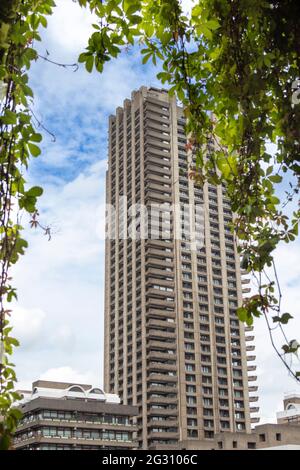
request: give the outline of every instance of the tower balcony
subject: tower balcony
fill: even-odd
[[[158,420],[154,421],[150,420],[148,422],[148,426],[150,430],[154,427],[167,428],[175,427],[177,428],[179,423],[177,417],[175,420],[171,419],[161,420],[163,421]]]
[[[171,384],[177,384],[178,379],[177,375],[172,375],[164,374],[156,372],[151,372],[153,373],[149,373],[147,377],[149,381],[150,380],[156,382],[156,381],[161,382],[165,382],[163,383],[167,386]]]
[[[164,300],[163,298],[160,298],[152,296],[147,295],[146,298],[146,302],[147,302],[149,307],[154,307],[155,309],[155,306],[167,308],[175,309],[175,302],[173,301]]]
[[[177,407],[173,408],[169,408],[171,409],[166,408],[162,409],[149,409],[147,413],[150,416],[172,416],[176,415],[178,411],[177,408]]]
[[[252,326],[245,326],[244,328],[245,332],[252,332],[254,329],[254,327]]]
[[[173,342],[167,341],[163,341],[151,339],[147,341],[147,346],[150,348],[159,348],[167,354],[169,350],[172,350],[176,351],[176,341],[174,340],[171,341]]]
[[[165,331],[153,329],[149,329],[146,334],[149,339],[152,339],[160,341],[160,340],[164,340],[165,338],[170,339],[170,338],[175,340],[176,338],[175,328],[173,332],[169,331]]]
[[[177,396],[177,389],[176,387],[163,387],[163,389],[158,387],[157,387],[152,386],[148,387],[148,392],[156,392],[165,393],[165,396],[159,397],[148,397],[147,402],[150,406],[151,404],[156,405],[170,405],[177,405],[178,401]],[[170,397],[169,398],[168,393],[172,393],[176,394],[175,396]]]
[[[147,359],[152,360],[150,359],[163,360],[169,360],[174,358],[174,359],[176,358],[176,354],[170,354],[170,352],[169,351],[165,353],[161,351],[156,351],[150,350],[147,355]]]
[[[254,335],[250,336],[245,336],[245,341],[248,342],[254,341],[255,337]]]
[[[258,417],[251,417],[250,421],[252,425],[253,424],[258,424],[260,422],[260,418]]]
[[[251,288],[243,288],[242,291],[243,294],[246,294],[251,292]]]
[[[158,373],[161,371],[171,371],[176,372],[177,370],[177,364],[171,364],[160,362],[162,363],[160,363],[149,361],[147,365],[147,369],[152,372]]]
[[[161,432],[156,432],[152,430],[153,431],[149,432],[148,437],[150,439],[157,439],[161,440],[166,439],[179,439],[179,435],[178,431],[170,432],[166,430],[167,431]],[[158,421],[157,426],[158,427],[160,427],[160,423]],[[163,445],[163,442],[162,443]]]
[[[257,381],[257,376],[248,376],[248,382],[253,382]]]
[[[158,319],[169,318],[171,318],[175,320],[176,315],[174,311],[163,310],[152,308],[151,308],[147,310],[146,315],[148,317],[158,317]],[[165,325],[165,322],[164,323]]]
[[[247,356],[247,362],[252,362],[256,360],[256,356],[252,355],[253,356]]]

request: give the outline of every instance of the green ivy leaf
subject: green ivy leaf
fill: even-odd
[[[278,175],[273,175],[269,177],[269,180],[274,183],[281,183],[282,181],[282,176]]]
[[[290,319],[293,319],[293,316],[288,313],[285,313],[281,316],[275,316],[273,317],[273,321],[279,323],[284,324],[284,325],[288,323]]]
[[[41,153],[41,152],[40,148],[36,145],[29,142],[27,145],[28,145],[29,150],[30,154],[34,157],[38,157]]]
[[[17,115],[15,112],[11,111],[8,109],[6,109],[4,114],[5,115],[1,117],[2,124],[3,123],[7,125],[15,125],[17,121]]]
[[[35,186],[26,192],[26,196],[33,197],[38,197],[42,195],[43,194],[43,190],[42,188],[38,186]]]
[[[85,67],[86,65],[86,70],[90,73],[91,73],[93,68],[94,62],[94,57],[91,55],[90,55],[86,57],[86,62]]]

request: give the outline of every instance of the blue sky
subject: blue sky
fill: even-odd
[[[130,97],[131,91],[143,85],[158,85],[153,66],[142,66],[137,51],[133,50],[108,64],[103,74],[94,73],[90,75],[81,67],[75,74],[71,69],[66,70],[40,60],[33,67],[31,73],[31,84],[35,92],[34,112],[42,122],[56,137],[56,143],[52,142],[50,136],[44,133],[42,156],[31,162],[28,180],[31,184],[38,184],[44,186],[44,194],[39,203],[41,223],[52,225],[53,235],[50,243],[42,233],[28,229],[28,220],[23,221],[30,245],[27,254],[14,271],[15,283],[18,287],[19,301],[16,305],[13,319],[16,334],[21,340],[21,346],[14,356],[21,388],[25,387],[38,378],[79,381],[102,385],[103,327],[104,264],[104,226],[105,176],[107,153],[107,131],[108,117],[126,98]],[[50,53],[49,59],[65,63],[74,63],[86,44],[93,19],[70,0],[57,0],[57,7],[45,33],[40,52],[44,55],[46,48]],[[297,385],[287,374],[277,359],[266,337],[267,332],[263,321],[257,321],[256,328],[260,403],[263,420],[274,420],[275,411],[280,409],[283,393],[296,389]],[[277,254],[278,264],[287,311],[298,313],[297,308],[300,302],[300,252],[298,244],[280,247]],[[300,337],[300,323],[298,318],[290,328],[292,337]]]

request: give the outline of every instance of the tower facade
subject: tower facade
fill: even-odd
[[[221,431],[250,431],[250,411],[257,412],[257,407],[249,407],[258,397],[249,397],[249,392],[256,392],[255,375],[248,377],[248,371],[255,371],[255,365],[248,365],[255,357],[246,355],[255,348],[247,341],[244,325],[237,320],[236,311],[242,300],[242,286],[239,257],[230,227],[233,215],[224,188],[206,184],[201,188],[188,176],[188,165],[193,163],[193,156],[188,151],[183,111],[165,90],[143,87],[131,95],[109,120],[109,161],[107,174],[106,197],[110,210],[107,219],[105,278],[105,346],[104,387],[107,392],[118,394],[124,404],[138,406],[138,441],[141,448],[148,449],[176,447],[179,441],[209,439]]]

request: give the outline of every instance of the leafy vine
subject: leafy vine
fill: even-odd
[[[28,166],[30,158],[39,156],[41,152],[38,144],[42,141],[42,135],[36,131],[33,121],[33,115],[30,104],[34,94],[28,84],[28,70],[32,61],[36,60],[38,56],[37,51],[33,47],[34,41],[40,41],[39,28],[47,26],[46,16],[52,13],[54,2],[50,0],[38,1],[3,0],[0,6],[0,81],[2,94],[0,105],[1,110],[0,125],[0,308],[0,343],[1,347],[0,368],[0,449],[9,448],[11,436],[16,426],[21,412],[14,406],[19,396],[15,391],[16,374],[10,358],[13,352],[13,348],[18,345],[18,341],[11,336],[11,327],[9,323],[10,311],[8,304],[17,296],[16,290],[11,284],[11,279],[9,273],[11,266],[16,263],[27,247],[27,242],[22,237],[22,227],[20,223],[20,213],[24,211],[30,214],[36,214],[36,206],[38,197],[42,195],[43,189],[37,186],[27,189],[24,174]]]

